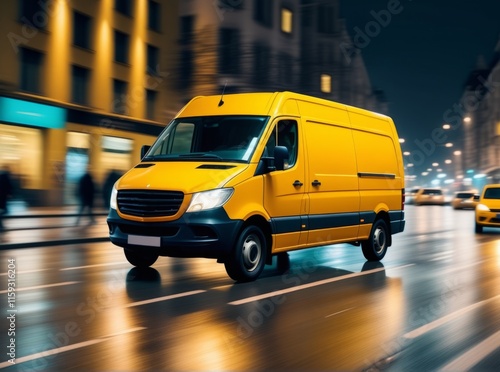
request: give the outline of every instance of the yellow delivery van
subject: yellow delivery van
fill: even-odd
[[[266,263],[270,264],[274,255],[294,250],[340,243],[350,243],[360,246],[366,260],[381,260],[392,242],[392,235],[404,231],[404,175],[402,154],[395,125],[389,117],[350,106],[291,92],[247,93],[193,98],[166,127],[152,146],[143,148],[141,161],[116,182],[112,194],[108,222],[111,242],[123,248],[127,261],[138,267],[149,267],[161,256],[213,258],[224,265],[229,276],[236,281],[252,281],[259,276]]]

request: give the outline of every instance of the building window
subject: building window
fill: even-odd
[[[292,34],[293,28],[293,12],[289,9],[285,8],[281,8],[281,31],[287,34]]]
[[[273,1],[265,0],[254,0],[254,20],[263,25],[271,28],[273,24]]]
[[[115,79],[113,81],[113,93],[112,112],[120,114],[128,114],[127,99],[127,82]]]
[[[30,27],[34,27],[38,29],[46,29],[50,18],[44,8],[44,2],[39,0],[22,0],[20,4],[20,22],[29,25]]]
[[[151,75],[159,75],[159,49],[156,47],[151,45],[147,45],[147,69],[146,73],[147,73]]]
[[[332,89],[331,82],[331,75],[325,74],[321,74],[320,87],[322,93],[331,93]]]
[[[88,104],[88,99],[89,95],[88,92],[89,86],[90,70],[86,68],[74,65],[72,67],[72,101],[79,104],[86,105]]]
[[[320,4],[322,5],[318,5],[317,12],[318,17],[317,18],[317,25],[318,29],[317,29],[319,33],[328,34],[334,34],[335,28],[335,10],[334,6],[329,5],[325,4]]]
[[[85,14],[74,11],[73,16],[73,44],[82,48],[91,49],[91,18]]]
[[[114,42],[115,40],[115,49],[114,58],[116,62],[124,63],[128,63],[129,57],[129,35],[126,34],[115,29]]]
[[[225,74],[239,74],[240,70],[240,39],[239,30],[235,29],[224,29],[220,29],[219,57],[219,72]]]
[[[194,16],[182,16],[180,19],[180,38],[181,44],[186,45],[190,44],[193,40],[194,30]]]
[[[43,54],[37,51],[31,49],[21,48],[20,59],[21,57],[21,65],[20,72],[21,70],[20,86],[21,90],[34,93],[41,93],[42,80]]]
[[[125,15],[130,17],[132,14],[132,0],[115,0],[115,10]]]
[[[258,44],[254,46],[254,81],[257,86],[265,86],[269,85],[269,78],[270,54],[270,48],[264,45]]]
[[[155,113],[157,96],[157,92],[152,90],[146,90],[146,118],[152,120],[156,119],[155,118]]]
[[[180,87],[184,87],[188,86],[192,83],[194,70],[193,63],[193,51],[188,49],[181,51],[180,77],[179,84],[180,82]]]
[[[148,28],[151,30],[155,31],[160,32],[161,28],[160,29],[161,19],[161,8],[160,4],[155,1],[151,0],[148,0]]]

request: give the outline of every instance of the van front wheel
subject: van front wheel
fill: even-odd
[[[243,229],[239,236],[235,245],[229,257],[224,264],[227,274],[234,280],[238,282],[246,282],[256,280],[263,270],[265,265],[267,249],[265,236],[260,228],[254,225],[250,225]]]
[[[129,263],[139,268],[145,268],[149,267],[155,263],[159,256],[155,254],[141,254],[134,251],[129,251],[131,250],[124,249],[124,252],[127,259]]]
[[[368,240],[362,242],[362,250],[365,257],[368,261],[380,261],[385,255],[387,251],[388,243],[388,230],[387,225],[383,219],[377,219],[373,225]]]

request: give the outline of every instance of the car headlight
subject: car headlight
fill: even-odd
[[[116,182],[114,186],[113,186],[110,198],[110,208],[113,209],[117,210],[117,191],[118,193],[116,186]]]
[[[189,206],[187,209],[187,212],[194,212],[211,209],[215,208],[220,207],[226,203],[229,199],[233,193],[234,189],[230,188],[222,188],[193,194],[193,196]]]
[[[479,204],[476,206],[476,210],[479,211],[487,212],[491,210],[485,205],[483,204]]]

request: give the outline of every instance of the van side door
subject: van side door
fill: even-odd
[[[305,193],[305,167],[304,150],[300,139],[301,133],[297,120],[279,118],[273,125],[273,130],[268,139],[263,156],[273,158],[275,146],[284,146],[288,148],[289,157],[284,170],[276,170],[264,175],[264,206],[270,216],[273,235],[273,253],[301,247],[306,243],[306,238],[303,232],[303,220],[307,212],[307,205],[304,199]]]
[[[358,185],[357,165],[352,130],[347,125],[327,123],[322,123],[314,121],[305,121],[305,140],[307,148],[308,169],[307,186],[306,190],[308,194],[310,206],[308,228],[308,245],[315,245],[322,243],[332,243],[356,239],[358,232],[360,220],[359,212],[360,200]]]

